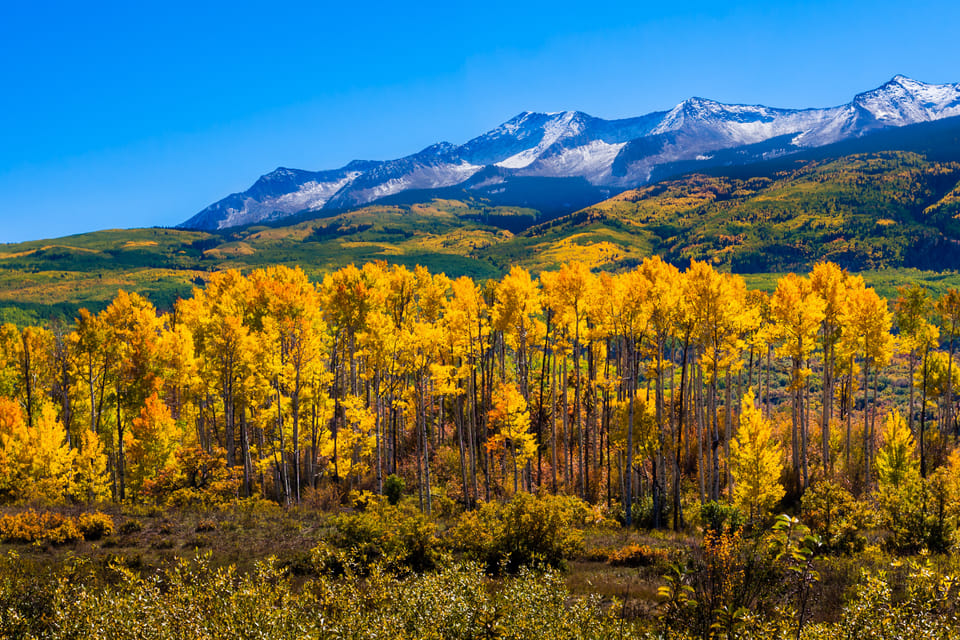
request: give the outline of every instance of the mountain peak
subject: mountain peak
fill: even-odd
[[[529,189],[528,178],[579,180],[588,188],[611,190],[639,187],[678,167],[704,166],[715,157],[736,158],[735,164],[758,158],[757,153],[785,154],[860,136],[879,129],[960,116],[960,84],[927,84],[898,73],[885,83],[836,108],[780,109],[759,105],[727,104],[695,95],[669,109],[634,118],[606,120],[575,110],[547,112],[525,111],[459,146],[443,141],[406,157],[384,161],[355,161],[337,170],[307,171],[281,167],[259,179],[250,189],[217,202],[183,225],[189,228],[215,229],[280,218],[302,211],[360,206],[404,191],[479,187],[470,181],[475,175],[495,178],[499,194],[512,188],[504,185],[515,179]],[[509,204],[536,207],[554,187],[545,183]],[[772,146],[761,152],[745,147],[769,142]]]

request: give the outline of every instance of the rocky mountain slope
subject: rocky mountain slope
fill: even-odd
[[[621,120],[603,120],[575,110],[555,113],[523,112],[496,128],[461,145],[439,143],[410,156],[391,161],[355,161],[339,169],[318,172],[281,168],[261,177],[251,188],[214,203],[181,225],[186,229],[215,230],[279,220],[304,211],[346,210],[388,198],[416,192],[419,200],[448,195],[437,191],[454,187],[502,206],[523,206],[555,213],[567,213],[628,189],[648,184],[683,171],[756,162],[858,137],[878,130],[960,116],[960,84],[928,85],[899,75],[878,88],[858,95],[848,104],[822,109],[776,109],[763,106],[729,105],[696,97],[687,100],[669,110]]]

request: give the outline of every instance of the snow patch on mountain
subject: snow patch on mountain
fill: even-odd
[[[542,135],[537,145],[494,164],[497,166],[514,169],[520,169],[528,166],[538,159],[546,150],[562,139],[577,136],[585,130],[584,114],[572,111],[546,114],[549,118],[542,128]]]
[[[432,189],[446,187],[462,183],[481,170],[482,166],[474,165],[464,162],[454,164],[444,164],[418,167],[403,176],[388,179],[383,182],[369,188],[356,190],[350,194],[351,198],[360,204],[412,189]]]
[[[305,210],[359,206],[409,189],[434,189],[463,184],[471,188],[507,184],[512,177],[583,178],[592,185],[609,189],[638,187],[671,168],[688,162],[711,161],[716,153],[743,147],[743,151],[725,155],[732,162],[747,162],[860,136],[879,129],[960,116],[960,84],[933,85],[898,75],[877,89],[857,95],[850,103],[830,108],[782,109],[756,105],[729,105],[702,98],[687,99],[669,110],[621,120],[603,120],[578,111],[542,113],[526,111],[462,145],[441,142],[408,157],[387,161],[356,161],[336,171],[312,172],[281,168],[260,178],[248,191],[231,195],[205,209],[182,225],[189,228],[219,229],[281,218]],[[749,147],[783,137],[776,145],[757,149]]]
[[[274,197],[267,197],[260,200],[250,197],[245,198],[241,208],[229,208],[225,210],[226,215],[219,223],[217,228],[221,229],[275,219],[310,209],[318,209],[323,207],[335,194],[362,174],[360,171],[348,172],[341,180],[329,182],[320,182],[313,180],[301,184],[297,190]]]

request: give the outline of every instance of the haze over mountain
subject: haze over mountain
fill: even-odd
[[[690,98],[669,110],[621,120],[606,120],[576,111],[549,113],[523,112],[494,129],[459,146],[442,141],[408,157],[387,161],[354,161],[341,168],[324,171],[307,171],[282,167],[261,177],[251,188],[214,203],[181,225],[185,229],[215,230],[277,220],[306,211],[347,209],[414,191],[428,192],[457,187],[479,197],[490,197],[500,204],[524,206],[561,213],[571,211],[629,188],[640,186],[692,168],[741,164],[767,159],[864,135],[880,129],[909,125],[960,115],[960,84],[931,85],[898,75],[884,85],[856,96],[851,102],[837,107],[808,109],[780,109],[757,105],[729,105],[701,98]]]

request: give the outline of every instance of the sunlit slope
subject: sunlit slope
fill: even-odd
[[[486,206],[450,200],[434,200],[428,203],[368,207],[280,227],[255,226],[221,234],[168,229],[109,230],[55,239],[0,245],[0,320],[43,321],[55,316],[71,318],[82,305],[96,310],[106,305],[120,288],[144,292],[158,307],[169,308],[177,297],[187,294],[192,286],[203,283],[206,272],[227,268],[247,269],[274,264],[300,264],[313,278],[345,265],[376,260],[412,265],[422,264],[436,271],[482,278],[499,275],[500,267],[479,256],[480,249],[509,241],[514,235],[503,227],[524,228],[537,220],[537,212],[529,209]]]
[[[109,230],[57,239],[0,246],[0,320],[43,322],[53,316],[72,318],[79,306],[102,309],[120,288],[143,292],[159,307],[167,309],[210,271],[231,267],[247,269],[274,264],[300,264],[313,279],[344,265],[378,260],[409,265],[420,264],[451,276],[468,275],[476,279],[500,276],[516,263],[536,272],[576,259],[595,269],[623,270],[656,253],[682,266],[691,259],[708,260],[721,269],[756,275],[757,286],[772,288],[772,274],[807,269],[818,260],[831,260],[853,271],[872,271],[879,287],[892,292],[897,282],[920,280],[941,288],[955,282],[953,274],[934,275],[960,266],[960,161],[906,151],[880,151],[829,158],[782,160],[724,173],[695,174],[624,193],[565,217],[545,222],[534,209],[496,207],[479,200],[435,199],[421,203],[373,205],[312,219],[302,217],[287,226],[253,226],[219,234],[168,229]]]
[[[763,165],[757,165],[758,175],[739,177],[697,174],[630,191],[566,217],[532,228],[512,243],[493,249],[491,253],[519,258],[534,247],[541,253],[553,251],[567,256],[578,251],[591,255],[599,246],[607,246],[610,259],[595,265],[612,270],[628,266],[644,255],[655,253],[681,265],[692,259],[707,260],[720,267],[743,273],[774,272],[807,268],[818,260],[832,260],[852,270],[912,267],[941,270],[960,267],[960,222],[960,162],[932,161],[920,154],[896,151],[852,155],[837,159],[797,162],[794,167],[762,175]],[[534,267],[538,258],[525,259]],[[581,247],[570,249],[571,239]]]

